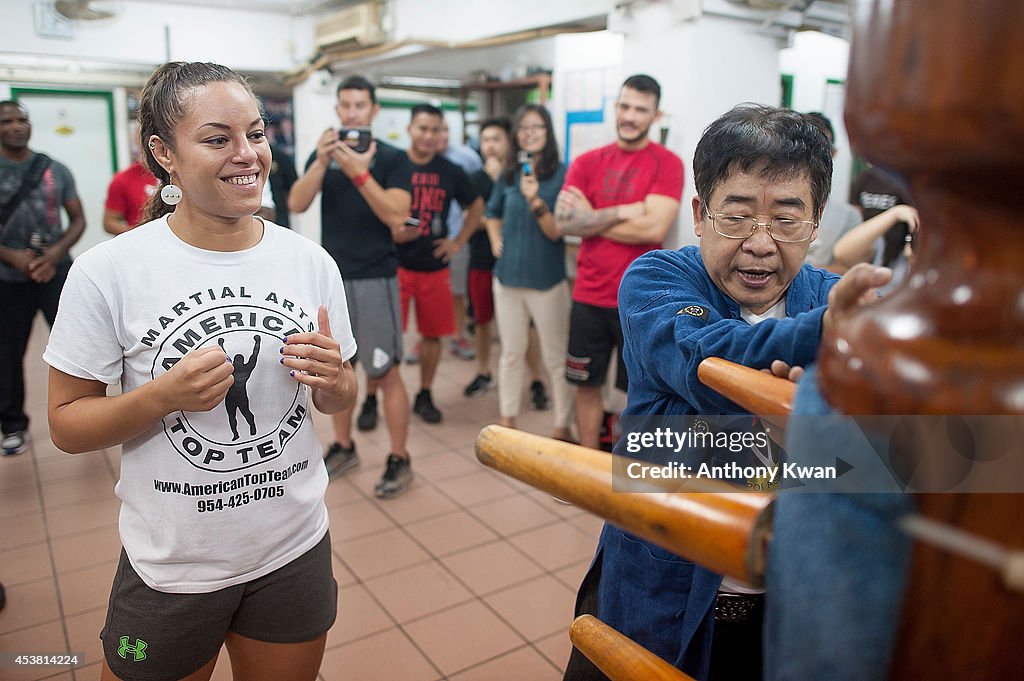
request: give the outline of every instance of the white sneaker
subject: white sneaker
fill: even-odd
[[[4,456],[16,455],[25,451],[27,447],[28,435],[27,431],[18,431],[4,435],[1,445]]]

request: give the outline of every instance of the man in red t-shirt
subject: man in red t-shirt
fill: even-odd
[[[103,220],[104,229],[109,233],[115,235],[128,231],[138,225],[141,221],[145,204],[149,197],[155,190],[157,179],[137,159],[132,165],[115,175],[109,184]]]
[[[648,75],[634,75],[624,81],[616,106],[616,142],[580,155],[571,165],[556,205],[556,224],[563,234],[584,237],[579,252],[573,300],[566,374],[569,382],[577,385],[577,415],[581,444],[598,449],[603,409],[601,393],[613,349],[617,349],[617,387],[626,391],[628,383],[622,356],[622,337],[617,300],[619,283],[628,265],[643,253],[659,248],[677,216],[683,191],[683,166],[681,158],[648,138],[650,126],[659,119],[660,84]]]

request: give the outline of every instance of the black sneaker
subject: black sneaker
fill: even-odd
[[[377,400],[375,395],[369,395],[366,399],[357,418],[357,428],[361,431],[371,431],[375,429],[378,423]]]
[[[380,481],[375,485],[374,492],[376,497],[383,498],[393,498],[405,492],[413,477],[410,459],[399,457],[394,454],[389,454],[385,471]]]
[[[540,381],[533,381],[530,386],[531,398],[531,404],[533,409],[542,411],[550,408],[550,401],[547,395],[544,384]]]
[[[478,374],[468,386],[464,390],[465,397],[475,397],[484,395],[494,384],[493,377],[489,374]]]
[[[425,422],[433,424],[440,423],[442,419],[442,415],[432,402],[431,394],[429,390],[423,388],[416,396],[413,409],[414,413],[418,414]]]
[[[338,477],[347,470],[359,464],[359,458],[353,441],[348,448],[343,447],[337,442],[332,443],[324,454],[324,463],[330,479],[334,479]]]

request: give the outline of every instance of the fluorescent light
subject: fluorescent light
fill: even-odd
[[[407,87],[426,88],[449,89],[457,89],[462,87],[462,81],[455,79],[448,79],[410,76],[382,76],[379,80],[379,85],[389,87]]]

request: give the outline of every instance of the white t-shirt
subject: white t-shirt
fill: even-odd
[[[280,362],[284,334],[316,330],[318,305],[327,306],[332,332],[346,361],[356,353],[342,282],[335,260],[312,241],[267,221],[260,243],[240,252],[210,252],[189,245],[174,236],[164,217],[95,246],[76,260],[68,277],[43,360],[68,375],[120,385],[124,394],[160,376],[188,351],[222,344],[233,361],[235,382],[222,403],[208,412],[172,412],[144,434],[125,442],[116,493],[121,500],[120,536],[132,566],[151,588],[172,593],[205,593],[256,579],[290,562],[318,543],[327,532],[328,518],[323,499],[328,480],[312,424],[310,389],[295,381]]]
[[[740,308],[741,318],[752,326],[769,319],[784,319],[786,316],[786,304],[785,295],[776,304],[762,313],[758,314],[745,307]]]
[[[864,221],[859,210],[850,204],[838,198],[834,193],[827,201],[820,220],[817,237],[809,246],[805,261],[816,267],[826,267],[834,262],[833,248],[838,239]]]

